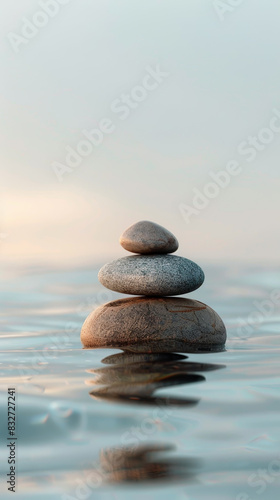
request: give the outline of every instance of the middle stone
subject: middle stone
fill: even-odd
[[[106,287],[114,291],[127,294],[153,296],[172,296],[192,292],[201,286],[204,280],[204,274],[201,268],[197,264],[190,260],[182,257],[169,255],[136,255],[124,257],[106,264],[100,270],[98,276],[100,282]]]

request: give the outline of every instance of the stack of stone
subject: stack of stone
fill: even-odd
[[[174,235],[160,225],[147,221],[141,221],[129,227],[122,235],[120,241],[123,248],[138,255],[124,257],[104,265],[99,272],[99,281],[106,287],[117,292],[141,296],[112,301],[94,310],[87,318],[82,328],[81,340],[85,347],[94,348],[117,348],[137,352],[180,352],[217,351],[222,349],[226,340],[226,330],[223,322],[216,312],[208,306],[198,301],[174,296],[192,292],[200,287],[204,281],[204,273],[196,263],[183,257],[170,255],[178,249],[178,242]]]

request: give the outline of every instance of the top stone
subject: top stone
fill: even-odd
[[[179,245],[177,240],[173,234],[163,227],[155,223],[148,221],[141,221],[134,224],[124,231],[120,238],[120,243],[123,248],[133,253],[146,254],[163,254],[172,253],[177,250]]]

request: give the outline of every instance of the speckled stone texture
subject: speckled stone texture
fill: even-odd
[[[186,352],[219,351],[223,350],[226,339],[226,331],[223,321],[215,311],[208,306],[198,301],[182,298],[160,298],[135,297],[113,301],[101,306],[91,313],[84,323],[81,333],[81,340],[84,346],[90,348],[118,348],[134,352]]]
[[[152,255],[150,256],[138,255],[121,258],[104,265],[99,272],[98,277],[100,282],[106,287],[117,292],[134,295],[159,296],[165,296],[178,295],[191,292],[195,290],[201,286],[204,280],[204,274],[201,268],[194,262],[183,257],[167,255]]]
[[[120,237],[120,243],[123,248],[133,253],[148,254],[155,254],[159,253],[164,254],[175,252],[178,248],[178,242],[173,234],[163,227],[155,223],[148,221],[141,221],[134,224],[127,229]]]

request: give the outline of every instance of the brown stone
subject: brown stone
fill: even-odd
[[[178,248],[178,241],[172,233],[158,224],[148,221],[139,221],[128,228],[120,237],[120,243],[122,247],[131,252],[143,254],[156,254],[161,253],[166,254],[175,252]]]
[[[132,298],[113,301],[101,306],[91,313],[85,321],[81,333],[81,340],[84,346],[90,348],[116,348],[136,352],[181,352],[218,351],[223,349],[226,339],[226,331],[223,321],[215,311],[208,306],[196,300],[181,298],[173,298],[132,297]]]

